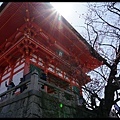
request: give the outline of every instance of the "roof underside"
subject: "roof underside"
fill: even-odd
[[[77,68],[82,68],[84,72],[88,72],[91,70],[96,68],[102,64],[103,63],[92,56],[91,55],[88,43],[84,40],[74,28],[61,16],[56,11],[49,2],[9,2],[3,7],[0,13],[0,62],[2,66],[3,60],[3,55],[7,52],[6,55],[11,54],[12,54],[14,50],[14,56],[18,57],[22,55],[17,53],[17,49],[14,45],[19,41],[17,41],[17,37],[20,33],[21,34],[25,35],[25,33],[21,33],[26,29],[23,28],[27,27],[33,30],[34,38],[30,40],[33,42],[33,39],[40,42],[44,47],[44,49],[47,49],[53,53],[56,54],[60,51],[62,52],[62,56],[58,56],[58,57],[62,57],[63,60]],[[11,52],[12,53],[6,51],[11,47],[9,46],[14,46],[14,47],[11,51]],[[29,24],[25,24],[29,21],[35,26],[29,26]],[[40,35],[41,33],[41,37],[37,35],[38,31]],[[38,43],[34,43],[32,44],[36,44]],[[35,28],[36,30],[32,29]],[[37,51],[36,54],[38,54]],[[41,54],[42,56],[42,51]],[[47,56],[47,51],[46,54]],[[44,58],[44,53],[43,56]]]

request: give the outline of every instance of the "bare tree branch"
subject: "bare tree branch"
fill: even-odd
[[[102,21],[103,21],[109,26],[120,31],[120,28],[117,27],[109,23],[104,19],[95,11],[95,12]]]

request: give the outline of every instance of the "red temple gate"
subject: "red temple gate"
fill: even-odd
[[[0,16],[0,79],[1,87],[4,86],[4,82],[12,80],[17,84],[19,83],[19,79],[25,75],[30,72],[30,65],[33,65],[41,69],[46,73],[48,77],[48,81],[58,85],[62,88],[65,88],[69,86],[76,86],[80,87],[90,81],[90,78],[84,73],[86,73],[102,65],[102,61],[98,60],[91,55],[88,43],[84,40],[74,28],[59,14],[57,12],[52,6],[49,2],[9,2],[7,3],[3,3],[1,7]]]

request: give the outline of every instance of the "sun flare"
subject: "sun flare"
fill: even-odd
[[[59,13],[63,16],[66,17],[64,16],[69,16],[72,9],[72,4],[69,2],[62,2],[64,3],[60,2],[51,2],[52,5],[57,11]]]
[[[87,3],[85,2],[51,2],[51,5],[56,9],[56,13],[57,12],[63,16],[74,28],[82,34],[82,33],[84,30],[84,28],[79,26],[84,26],[85,24],[85,20],[83,16],[86,14],[87,14]]]

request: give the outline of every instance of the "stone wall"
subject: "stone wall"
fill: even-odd
[[[61,100],[57,97],[49,94],[42,91],[30,90],[31,91],[24,92],[18,95],[16,95],[12,98],[7,100],[0,103],[0,118],[73,118],[76,113],[75,104],[71,102],[66,101],[68,103],[65,103],[65,101],[60,101]],[[63,103],[63,107],[61,108],[60,109],[59,105],[61,102]]]
[[[6,91],[1,94],[0,95],[0,118],[87,118],[89,115],[91,118],[91,114],[94,118],[97,115],[92,115],[92,114],[90,111],[83,108],[85,106],[78,106],[78,96],[67,90],[64,90],[46,81],[41,80],[38,75],[36,71],[33,71],[35,72],[29,74],[25,77],[26,79],[24,82],[7,91]],[[19,90],[20,86],[24,85],[25,84],[27,85],[27,89],[22,93],[16,94],[16,91],[13,95],[13,91],[18,90]],[[54,92],[52,93],[47,93],[46,89],[42,89],[41,86],[43,84],[49,88],[54,90]],[[60,104],[62,104],[61,108],[60,105]]]

